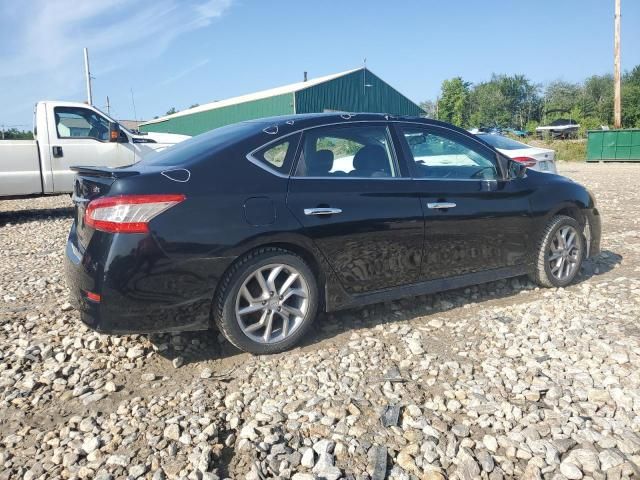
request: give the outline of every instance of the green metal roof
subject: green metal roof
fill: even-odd
[[[424,113],[417,105],[367,69],[356,69],[227,99],[202,105],[140,124],[140,130],[147,131],[196,135],[215,128],[240,121],[271,116],[298,113],[308,113],[328,111],[377,112],[401,115],[419,115]]]

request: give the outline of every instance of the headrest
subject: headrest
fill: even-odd
[[[328,174],[333,167],[334,155],[332,151],[325,149],[316,152],[310,159],[308,167],[308,174],[315,176],[323,176]]]
[[[387,171],[389,164],[387,155],[383,147],[376,145],[366,145],[355,154],[353,161],[353,166],[355,170],[370,171]]]

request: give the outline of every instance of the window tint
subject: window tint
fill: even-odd
[[[454,137],[444,133],[440,134],[423,128],[403,127],[402,130],[415,164],[414,175],[418,178],[451,179],[495,179],[499,177],[494,161],[484,153],[479,153],[480,149],[476,150],[467,146]]]
[[[292,144],[288,138],[279,142],[268,145],[254,154],[253,157],[257,160],[272,168],[284,173],[285,165],[290,165],[290,163],[286,162],[289,151]]]
[[[266,161],[272,165],[277,168],[283,167],[287,152],[289,147],[289,141],[285,141],[265,150],[263,156]]]
[[[105,118],[93,111],[85,108],[69,107],[55,107],[54,112],[58,138],[93,138],[102,141],[109,141],[109,121]]]
[[[387,128],[383,126],[356,126],[352,127],[326,127],[311,130],[305,133],[303,148],[296,172],[296,176],[311,177],[385,178],[398,176],[397,169],[393,160]]]

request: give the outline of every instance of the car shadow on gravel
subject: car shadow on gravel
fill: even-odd
[[[60,219],[67,218],[71,219],[73,215],[73,207],[69,206],[70,207],[61,207],[46,209],[21,210],[9,211],[4,211],[0,212],[0,227],[9,224],[18,224],[41,221],[49,219]]]
[[[527,291],[533,291],[538,287],[525,276],[502,280],[475,286],[377,304],[326,314],[322,313],[296,348],[306,351],[314,349],[321,345],[330,346],[339,346],[347,342],[352,333],[361,329],[370,329],[376,326],[424,317],[435,318],[452,310],[471,304],[481,304],[491,301],[508,304],[511,298]],[[217,330],[213,329],[207,331],[187,332],[176,334],[150,335],[150,339],[162,357],[180,364],[191,364],[208,361],[231,359],[236,356],[239,360],[248,355],[237,349],[223,338]],[[605,274],[622,262],[622,255],[606,250],[597,256],[584,262],[577,284],[593,277]],[[233,379],[233,362],[212,373],[212,379],[223,381]],[[446,329],[441,329],[438,334],[442,341],[442,355],[450,353]]]
[[[621,264],[623,258],[622,255],[616,253],[608,250],[603,250],[600,254],[584,261],[582,268],[577,278],[575,283],[579,283],[595,276],[604,274],[614,269],[617,265]]]
[[[148,336],[149,340],[154,346],[158,354],[162,357],[173,362],[180,364],[188,364],[206,361],[224,359],[243,353],[221,337],[220,333],[215,328],[210,330],[164,334],[154,334]]]

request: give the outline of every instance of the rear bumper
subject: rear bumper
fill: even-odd
[[[218,280],[233,259],[229,258],[170,258],[161,251],[150,236],[125,234],[113,235],[96,232],[86,250],[78,246],[74,225],[71,230],[66,248],[65,268],[71,303],[80,313],[81,320],[90,328],[103,333],[122,334],[168,332],[209,329],[211,304]],[[87,292],[97,293],[101,298],[99,302],[87,298]]]

